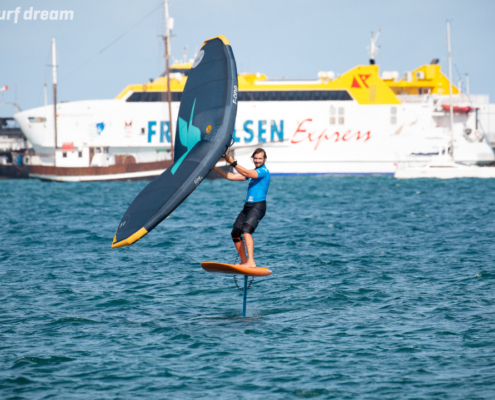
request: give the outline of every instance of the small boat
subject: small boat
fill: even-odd
[[[423,166],[408,166],[400,163],[398,168],[394,175],[395,178],[400,179],[436,178],[441,179],[466,178],[495,178],[495,168],[487,166],[467,165],[456,162],[450,159],[435,159]]]

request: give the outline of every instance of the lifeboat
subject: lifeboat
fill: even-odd
[[[453,106],[452,109],[454,113],[467,114],[475,110],[473,107],[467,106]],[[450,110],[450,105],[444,105],[443,103],[442,107],[445,112],[449,112]]]

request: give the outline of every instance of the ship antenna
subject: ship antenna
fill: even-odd
[[[448,53],[449,75],[449,95],[450,113],[449,111],[450,117],[450,124],[451,140],[452,144],[451,149],[451,156],[454,161],[454,145],[453,122],[453,107],[452,92],[453,88],[452,81],[452,58],[451,49],[450,26],[450,21],[447,21],[447,39]]]
[[[369,63],[370,61],[370,65],[375,65],[375,56],[379,54],[379,52],[380,46],[376,45],[378,38],[381,32],[381,28],[380,26],[377,32],[375,37],[374,32],[371,33],[371,43],[369,47],[368,47],[370,58]]]
[[[174,159],[173,136],[173,130],[172,115],[171,100],[170,81],[169,58],[171,54],[170,35],[171,31],[173,28],[173,18],[169,18],[168,4],[168,0],[164,0],[165,18],[165,33],[164,37],[165,47],[165,62],[166,66],[167,88],[167,96],[169,116],[169,128],[170,140],[171,150],[170,148],[172,163]]]
[[[55,38],[52,38],[52,68],[53,90],[53,94],[54,116],[54,138],[55,142],[54,147],[54,166],[56,166],[56,161],[57,139],[57,112],[56,108],[57,104],[57,64],[56,45]]]

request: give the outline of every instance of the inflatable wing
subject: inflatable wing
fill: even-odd
[[[175,140],[174,164],[145,187],[133,201],[122,218],[113,241],[112,248],[130,245],[148,233],[176,209],[194,190],[211,170],[231,143],[237,110],[237,96],[238,88],[236,64],[230,44],[225,37],[219,36],[205,41],[193,64],[184,89],[179,111]]]

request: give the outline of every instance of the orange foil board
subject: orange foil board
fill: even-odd
[[[272,274],[272,271],[266,268],[262,267],[254,267],[256,268],[239,266],[229,264],[213,262],[203,262],[201,265],[204,270],[211,273],[216,273],[233,274],[249,276],[267,276]]]

